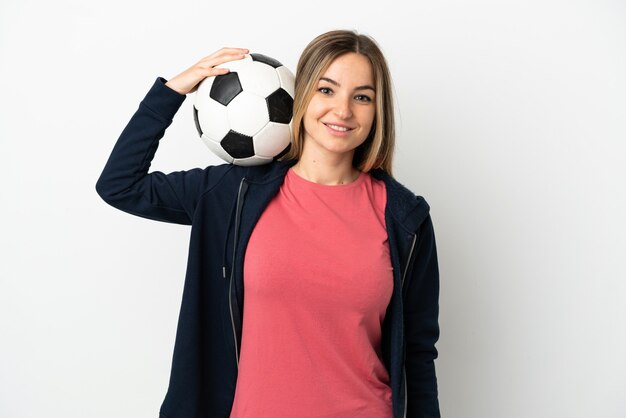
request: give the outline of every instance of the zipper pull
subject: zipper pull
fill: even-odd
[[[223,278],[226,278],[226,266],[223,266]]]

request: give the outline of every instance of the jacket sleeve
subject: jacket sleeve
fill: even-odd
[[[186,171],[178,171],[167,174],[157,171],[148,173],[153,158],[166,129],[172,122],[174,116],[184,101],[186,97],[165,85],[166,79],[158,77],[119,137],[105,166],[96,184],[96,191],[105,202],[114,207],[131,214],[158,221],[190,225],[199,198],[202,192],[215,185],[229,168],[230,164],[209,166],[204,169],[196,168]]]
[[[438,398],[438,389],[434,361],[439,356],[435,344],[439,337],[438,315],[439,311],[439,276],[437,255],[434,230],[430,213],[422,223],[418,231],[414,261],[410,272],[412,276],[406,290],[405,317],[405,329],[407,346],[405,359],[407,379],[407,417],[414,418],[440,418],[440,413]]]

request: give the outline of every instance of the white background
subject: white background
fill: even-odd
[[[0,5],[0,416],[4,418],[156,417],[167,388],[186,263],[190,227],[149,221],[111,208],[96,195],[95,184],[117,138],[158,75],[169,79],[222,46],[244,47],[277,58],[294,71],[299,54],[313,37],[332,28],[353,28],[375,37],[386,54],[392,71],[398,108],[398,149],[394,167],[396,178],[430,203],[437,240],[441,277],[439,357],[436,361],[442,414],[446,418],[626,418],[626,220],[626,3],[617,0],[421,1],[410,3],[322,0],[309,2],[109,1],[105,2],[4,0]],[[162,141],[151,169],[166,172],[221,163],[198,139],[192,116],[192,97],[187,98]]]

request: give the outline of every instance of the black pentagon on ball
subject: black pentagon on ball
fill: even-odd
[[[293,113],[293,99],[286,91],[280,88],[267,97],[266,99],[268,107],[270,121],[280,123],[290,123]]]
[[[252,137],[230,130],[220,142],[221,145],[228,154],[234,158],[246,158],[254,156],[254,149]]]
[[[202,137],[203,132],[200,125],[198,117],[198,109],[197,109],[194,104],[193,109],[193,113],[195,125],[200,137]]]
[[[262,54],[255,53],[251,53],[250,55],[253,61],[258,61],[266,64],[271,66],[275,68],[282,66],[282,64],[278,61],[273,58],[266,56]]]
[[[225,74],[216,76],[211,87],[209,96],[214,100],[225,106],[227,106],[237,95],[243,91],[239,78],[236,72],[232,72]]]

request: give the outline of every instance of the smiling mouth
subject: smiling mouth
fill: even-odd
[[[349,128],[331,124],[328,124],[324,123],[326,126],[332,129],[340,132],[344,132],[352,130],[354,128]]]

